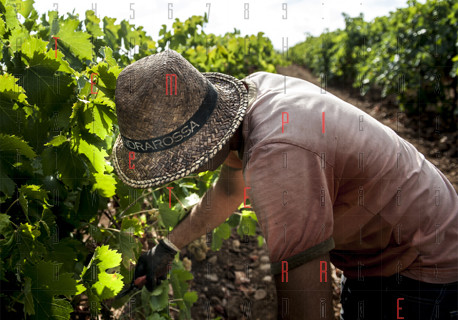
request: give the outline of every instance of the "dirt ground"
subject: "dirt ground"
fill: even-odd
[[[192,319],[213,319],[218,318],[232,320],[276,320],[277,299],[274,280],[270,270],[270,262],[266,245],[259,248],[256,237],[248,237],[245,241],[233,230],[231,237],[224,242],[219,252],[208,251],[206,259],[198,262],[193,255],[185,252],[192,262],[192,272],[195,278],[191,283],[191,289],[198,292],[199,300],[192,306]],[[340,309],[340,279],[341,271],[333,269],[333,304],[336,315],[335,319],[339,319]],[[259,226],[256,231],[260,236]]]
[[[220,251],[216,252],[208,251],[206,260],[196,261],[192,254],[187,254],[192,262],[192,271],[195,279],[191,282],[191,289],[198,292],[199,299],[192,309],[192,319],[214,319],[218,317],[222,319],[274,319],[277,307],[274,280],[270,273],[268,253],[265,243],[260,249],[254,236],[246,243],[242,243],[239,236],[234,231],[231,238],[225,241]],[[431,162],[444,173],[457,190],[458,186],[457,153],[456,145],[457,137],[457,132],[442,132],[440,127],[431,122],[431,114],[407,119],[403,114],[399,114],[397,108],[390,97],[383,99],[374,99],[370,97],[361,97],[355,89],[328,86],[327,91],[363,110],[370,115],[391,128],[402,137],[411,143]],[[277,67],[278,73],[303,79],[320,86],[320,81],[307,70],[299,66]],[[333,271],[333,289],[335,314],[337,320],[340,310],[339,298],[340,292],[340,270]]]

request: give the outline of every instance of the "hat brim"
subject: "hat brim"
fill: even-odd
[[[143,188],[156,187],[189,175],[200,168],[216,155],[230,139],[239,127],[245,115],[248,104],[248,93],[242,81],[229,75],[215,72],[202,73],[211,83],[218,93],[217,105],[208,120],[196,134],[179,145],[166,150],[149,153],[137,153],[129,158],[130,151],[125,147],[119,134],[112,149],[111,161],[120,179],[127,185],[134,188]]]

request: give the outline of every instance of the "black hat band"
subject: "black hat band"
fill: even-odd
[[[184,142],[196,134],[203,126],[207,121],[213,112],[217,104],[218,93],[208,81],[207,88],[207,92],[202,103],[199,108],[189,120],[179,127],[171,132],[161,136],[143,140],[129,139],[121,134],[123,144],[128,150],[141,153],[152,153],[172,148]]]

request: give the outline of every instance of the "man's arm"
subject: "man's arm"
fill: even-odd
[[[169,235],[169,240],[180,249],[184,247],[192,241],[198,238],[207,232],[207,230],[212,230],[226,220],[237,208],[243,202],[244,192],[244,183],[242,170],[233,168],[223,165],[218,180],[205,194],[200,200],[198,204],[192,208],[191,213],[183,219],[180,224],[176,226]]]
[[[263,231],[269,251],[269,255],[272,262],[271,269],[275,276],[279,309],[278,319],[300,319],[309,320],[332,319],[330,274],[326,282],[320,282],[320,261],[324,261],[330,270],[328,252],[333,249],[334,244],[332,240],[333,228],[333,171],[330,165],[323,166],[320,156],[306,149],[287,143],[276,142],[252,148],[250,161],[246,164],[245,175],[247,187],[251,187],[249,196]],[[281,273],[288,268],[288,281],[282,282]]]
[[[332,300],[332,288],[331,284],[332,280],[330,269],[329,253],[288,271],[288,282],[286,282],[286,273],[283,278],[283,283],[281,274],[275,276],[275,280],[277,292],[278,310],[278,319],[334,319],[333,305]],[[326,261],[327,271],[325,276],[324,271],[320,276],[320,261]],[[325,270],[323,265],[321,269]]]

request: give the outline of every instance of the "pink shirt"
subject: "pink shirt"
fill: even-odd
[[[306,261],[330,251],[331,261],[350,278],[369,276],[390,276],[397,272],[410,278],[432,283],[445,283],[458,281],[458,205],[456,192],[446,177],[411,144],[397,135],[393,130],[379,122],[363,111],[308,82],[300,79],[258,71],[244,79],[249,85],[252,98],[243,125],[243,172],[249,196],[266,239],[274,273],[278,273],[279,265],[282,260]]]

